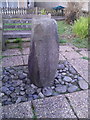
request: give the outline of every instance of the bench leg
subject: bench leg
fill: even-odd
[[[6,50],[6,45],[5,41],[6,43],[6,39],[3,35],[2,40],[2,49],[3,51]]]

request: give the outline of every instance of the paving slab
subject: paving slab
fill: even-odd
[[[90,89],[88,92],[88,117],[90,120]]]
[[[30,52],[30,48],[29,47],[27,48],[23,48],[22,51],[23,56],[24,55],[28,55]]]
[[[88,57],[88,51],[82,50],[83,51],[79,52],[83,57]]]
[[[0,104],[0,120],[4,117],[3,114],[1,102]]]
[[[88,61],[83,59],[71,59],[73,60],[68,60],[68,61],[76,70],[88,83]]]
[[[2,52],[3,57],[4,56],[10,56],[17,55],[21,55],[21,53],[19,49],[8,49]]]
[[[32,118],[33,116],[31,105],[31,104],[30,100],[29,102],[25,102],[24,104],[24,102],[22,103],[11,105],[4,106],[2,109],[3,113],[3,117],[6,118]]]
[[[35,100],[34,99],[33,104],[35,109],[35,113],[38,119],[39,118],[76,118],[76,117],[73,112],[69,105],[69,104],[66,99],[64,95],[60,95],[58,96],[57,96],[46,98]]]
[[[22,48],[25,48],[30,47],[30,42],[23,42],[22,44]]]
[[[62,60],[66,60],[62,54],[60,52],[59,54],[59,61]]]
[[[71,51],[69,52],[61,52],[64,57],[68,60],[68,59],[72,59],[81,58],[83,56],[81,55],[75,51]]]
[[[28,63],[28,59],[29,55],[23,55],[24,66],[25,65],[29,64]]]
[[[6,57],[2,59],[2,65],[3,67],[14,66],[23,65],[23,61],[22,56],[13,56],[11,57]]]
[[[73,108],[79,119],[80,118],[88,118],[88,90],[84,90],[86,91],[83,91],[72,93],[67,94],[64,96],[68,97],[69,100],[71,105]]]
[[[74,49],[70,46],[66,45],[64,46],[59,46],[59,51],[62,52],[69,51],[67,52],[74,51]]]

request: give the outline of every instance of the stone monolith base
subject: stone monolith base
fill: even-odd
[[[58,38],[57,27],[56,21],[54,19],[46,18],[34,18],[32,21],[32,39],[30,45],[31,43],[30,49],[30,53],[28,61],[29,77],[31,81],[31,83],[35,84],[36,86],[41,87],[51,86],[53,84],[54,80],[54,78],[58,64],[59,52]]]

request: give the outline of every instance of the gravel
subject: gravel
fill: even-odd
[[[84,89],[88,89],[88,84],[85,80],[81,79],[78,81],[78,83],[80,87],[80,88],[84,90]]]
[[[67,86],[65,85],[58,85],[55,89],[55,91],[61,93],[65,93],[67,90]]]
[[[63,80],[63,81],[70,82],[72,81],[72,78],[67,76],[65,76]]]
[[[59,65],[56,72],[54,82],[55,83],[51,86],[46,87],[42,88],[39,88],[33,84],[30,84],[30,78],[29,80],[27,76],[28,72],[28,67],[26,66],[21,66],[9,67],[3,68],[2,77],[1,75],[0,80],[2,83],[2,87],[1,85],[0,92],[1,92],[0,97],[2,97],[2,105],[7,105],[11,104],[24,102],[26,101],[33,100],[46,97],[53,96],[61,94],[76,92],[76,91],[84,89],[88,89],[88,84],[78,73],[67,61],[62,62],[64,63],[59,63]]]
[[[51,87],[47,87],[43,88],[42,92],[44,96],[51,96],[53,92],[53,91]]]
[[[78,86],[74,85],[72,85],[68,87],[68,92],[70,92],[70,93],[74,92],[78,90]]]

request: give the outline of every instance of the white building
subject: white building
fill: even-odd
[[[9,7],[16,8],[19,7],[17,8],[26,7],[34,7],[34,2],[33,1],[35,0],[0,0],[0,7]]]
[[[62,0],[62,2],[61,1],[59,2],[53,2],[55,0],[51,0],[52,2],[37,2],[40,1],[40,0],[0,0],[0,7],[10,7],[14,8],[19,7],[17,8],[24,7],[34,7],[35,6],[45,8],[50,8],[55,7],[61,5],[59,6],[67,7],[67,2],[63,2],[64,1]],[[84,2],[82,9],[83,10],[88,11],[88,5],[89,7],[88,2]],[[42,1],[44,0],[41,0]]]

